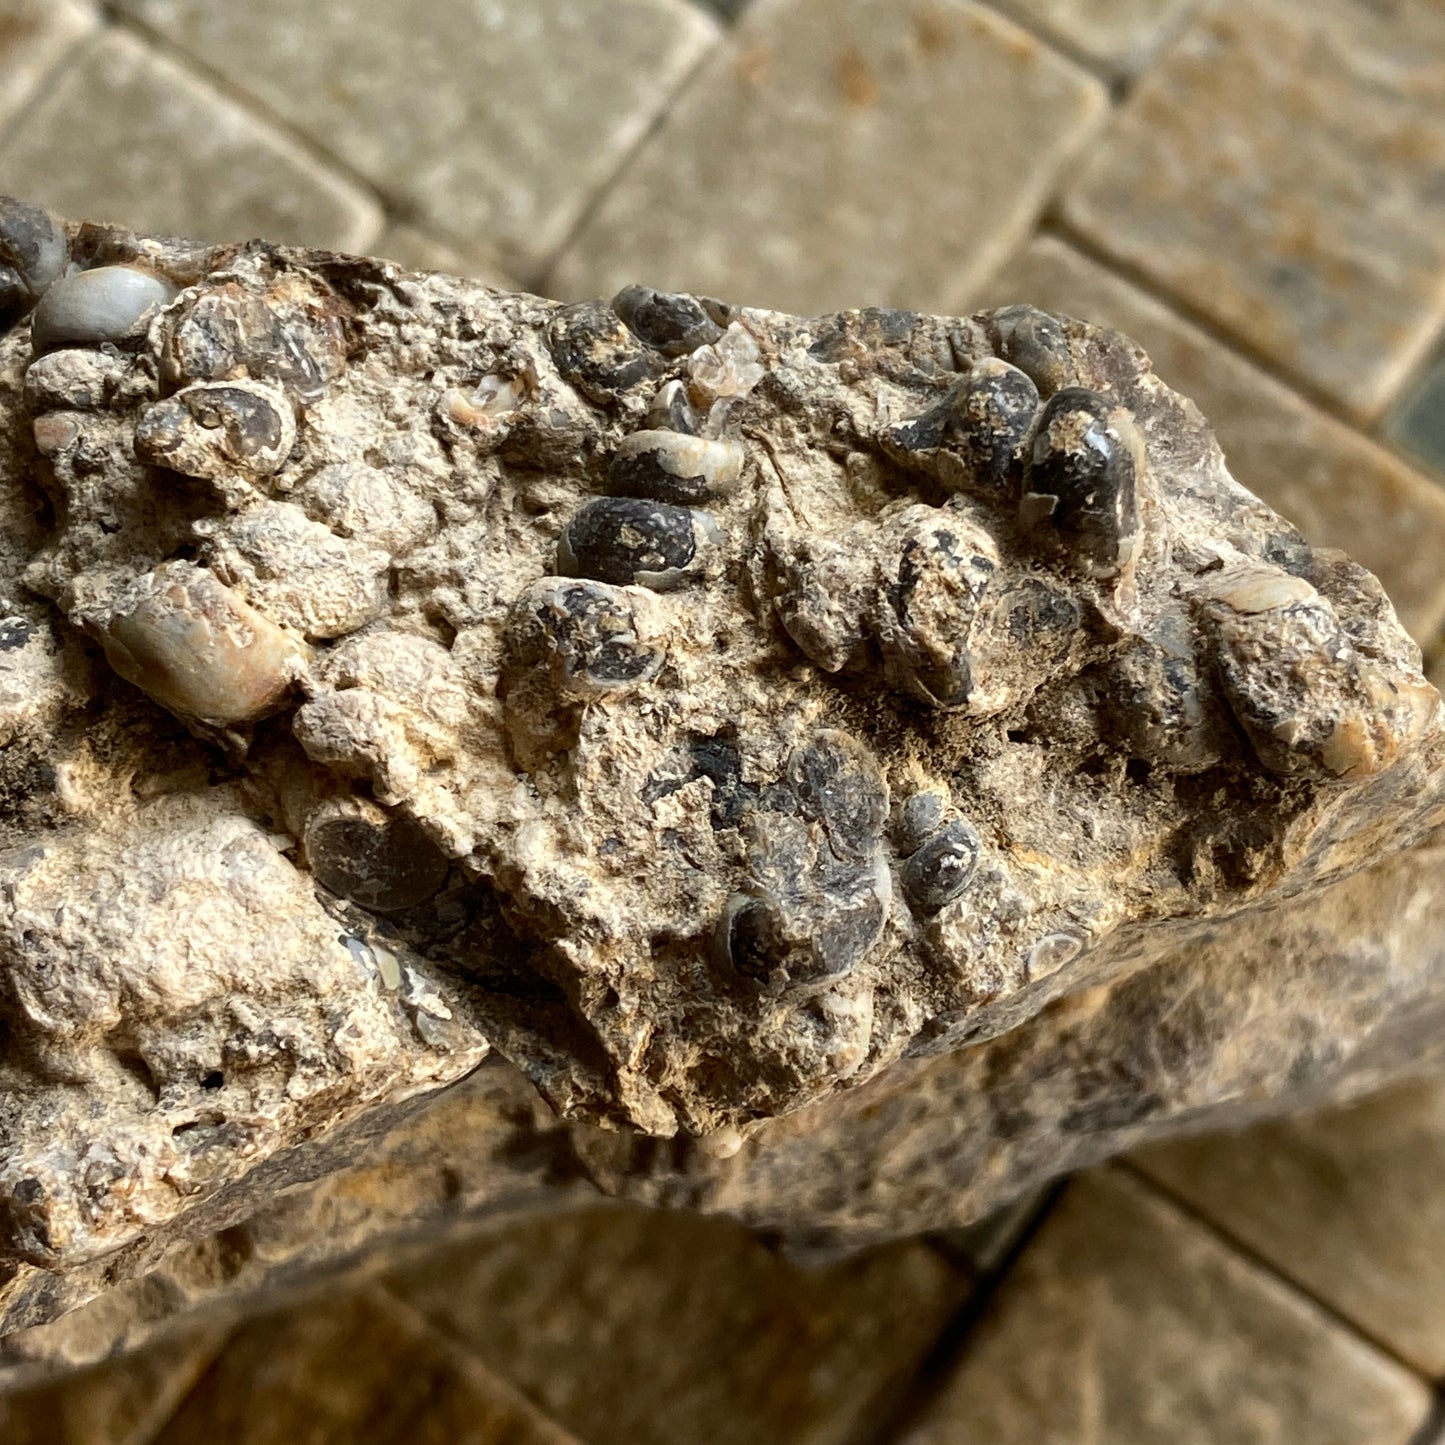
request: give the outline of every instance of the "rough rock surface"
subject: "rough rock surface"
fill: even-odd
[[[1322,953],[1296,1006],[1223,979],[1201,993],[1215,950],[1264,936],[1246,910],[1307,899],[1442,821],[1440,703],[1377,581],[1342,554],[1318,550],[1230,478],[1206,423],[1121,335],[1019,306],[954,320],[878,310],[807,319],[630,287],[611,301],[569,306],[372,261],[256,244],[207,249],[53,220],[15,202],[0,208],[0,1002],[0,1246],[10,1327],[38,1321],[253,1212],[264,1188],[321,1177],[404,1116],[409,1098],[464,1077],[495,1050],[577,1126],[575,1159],[608,1189],[729,1210],[770,1227],[862,1237],[951,1221],[1075,1160],[1060,1136],[1112,1141],[1123,1123],[1211,1103],[1203,1075],[1249,1094],[1331,1087],[1384,1014],[1348,1006],[1374,983],[1311,909],[1287,916],[1291,959]],[[962,1202],[863,1222],[862,1176],[832,1130],[901,1098],[943,1120],[924,1085],[944,1072],[990,1123],[945,1131]],[[773,1202],[748,1161],[824,1138],[844,1181],[813,1162]],[[1166,977],[1197,1024],[1176,1061],[1167,1054]],[[1012,1120],[1001,1113],[1015,1055],[1043,1094]],[[1159,1063],[1119,1077],[1088,1069],[1137,1052],[1144,1029]]]
[[[704,1141],[663,1141],[556,1120],[520,1073],[494,1055],[466,1080],[396,1110],[379,1109],[304,1151],[290,1151],[125,1249],[58,1275],[22,1262],[0,1290],[0,1384],[91,1363],[142,1344],[159,1332],[234,1317],[311,1287],[336,1288],[339,1275],[391,1269],[412,1252],[546,1210],[583,1208],[604,1194],[743,1218],[808,1260],[922,1230],[972,1223],[1002,1203],[1060,1174],[1141,1144],[1366,1092],[1406,1073],[1445,1066],[1445,1003],[1440,994],[1445,894],[1439,839],[1415,850],[1330,887],[1323,894],[1210,926],[1198,947],[1120,982],[1057,1001],[1011,1034],[980,1046],[900,1065],[833,1102],[764,1124],[728,1159]]]

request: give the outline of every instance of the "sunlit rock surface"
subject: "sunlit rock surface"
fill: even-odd
[[[512,1196],[525,1158],[528,1198],[578,1186],[733,1214],[821,1248],[967,1221],[1032,1183],[1140,1138],[1360,1088],[1417,1064],[1433,986],[1433,872],[1429,847],[1389,864],[1442,820],[1440,702],[1378,582],[1341,553],[1321,551],[1231,479],[1205,420],[1118,334],[1021,306],[952,320],[877,309],[808,319],[631,287],[611,301],[569,306],[367,260],[253,244],[204,250],[0,205],[0,1078],[0,1324],[32,1326],[247,1219],[275,1193],[401,1148],[432,1106],[421,1096],[482,1071],[534,1100],[497,1116],[492,1084],[438,1097],[503,1135],[463,1206],[401,1193],[369,1223],[318,1248],[301,1224],[274,1256],[281,1274]],[[235,1299],[272,1278],[261,1266],[237,1273]]]

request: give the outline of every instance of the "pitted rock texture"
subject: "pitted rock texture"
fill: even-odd
[[[667,1141],[556,1120],[517,1070],[494,1055],[463,1082],[397,1106],[373,1106],[361,1120],[272,1159],[123,1251],[55,1273],[23,1262],[0,1287],[0,1384],[58,1373],[139,1346],[158,1332],[237,1317],[352,1272],[393,1269],[404,1252],[546,1211],[594,1207],[603,1194],[744,1219],[807,1261],[925,1230],[969,1224],[1053,1178],[1137,1145],[1348,1098],[1445,1063],[1445,871],[1438,837],[1312,896],[1202,924],[1187,946],[1154,967],[1056,1001],[1011,1033],[976,1047],[903,1063],[824,1104],[764,1123],[747,1138]]]
[[[1442,817],[1440,703],[1377,581],[1340,553],[1319,551],[1230,478],[1206,423],[1121,335],[1019,306],[954,320],[878,310],[807,319],[631,287],[612,301],[569,306],[373,261],[257,244],[204,249],[88,225],[64,227],[65,273],[32,258],[46,219],[0,202],[13,322],[0,340],[5,634],[22,640],[1,652],[0,983],[5,991],[0,1246],[51,1269],[138,1241],[305,1138],[467,1073],[492,1049],[519,1067],[565,1117],[732,1150],[765,1121],[828,1101],[901,1063],[1009,1034],[1054,1001],[1168,958],[1208,920],[1309,891],[1413,842]]]

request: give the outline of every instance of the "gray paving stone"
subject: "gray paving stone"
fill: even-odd
[[[0,190],[41,201],[72,217],[125,223],[148,231],[219,240],[253,238],[363,251],[380,230],[380,210],[366,195],[319,166],[295,144],[195,76],[126,33],[111,30],[84,44],[0,144]]]
[[[1071,224],[1291,373],[1363,420],[1380,414],[1428,347],[1445,312],[1445,92],[1438,75],[1445,50],[1445,10],[1434,0],[1312,0],[1308,7],[1281,0],[1223,0],[1211,6],[1143,80],[1065,203]]]
[[[1445,1191],[1445,1084],[1434,1082],[1396,1091],[1345,1110],[1259,1127],[1241,1135],[1186,1141],[1147,1150],[1134,1157],[1140,1167],[1283,1272],[1431,1377],[1445,1376]]]
[[[959,1362],[925,1415],[902,1437],[900,1445],[1250,1445],[1406,1445],[1426,1418],[1431,1396],[1424,1383],[1332,1321],[1282,1282],[1247,1261],[1142,1185],[1113,1170],[1077,1181],[995,1295],[987,1314],[965,1342]]]
[[[610,0],[605,4],[577,4],[572,0],[414,0],[330,0],[325,5],[273,0],[221,5],[210,0],[120,0],[123,7],[248,92],[386,193],[465,248],[496,244],[507,268],[526,275],[561,245],[594,192],[606,182],[719,33],[716,23],[686,0]]]
[[[996,305],[1025,301],[1118,328],[1143,345],[1162,378],[1196,401],[1215,427],[1235,477],[1302,528],[1314,544],[1343,547],[1381,578],[1408,630],[1425,645],[1445,622],[1445,490],[1387,451],[1303,400],[1299,395],[1185,321],[1155,299],[1057,239],[1040,236],[974,295],[971,304]]]
[[[541,1219],[393,1278],[392,1288],[588,1445],[852,1445],[915,1374],[943,1325],[967,1295],[970,1278],[921,1243],[889,1247],[820,1271],[803,1269],[780,1260],[747,1231],[726,1221],[666,1212],[609,1209]]]
[[[1436,356],[1407,392],[1386,422],[1385,432],[1396,444],[1416,457],[1434,472],[1445,479],[1445,351]]]
[[[737,29],[603,200],[563,256],[548,288],[568,297],[610,293],[635,280],[807,313],[877,303],[941,310],[959,291],[990,271],[1023,237],[1063,169],[1106,115],[1104,87],[994,11],[953,0],[754,0]]]
[[[1071,52],[1078,53],[1121,79],[1143,68],[1200,0],[999,0],[1000,7]]]
[[[90,6],[67,0],[0,0],[0,130],[34,93],[46,74],[61,60],[67,50],[94,27],[97,18]]]

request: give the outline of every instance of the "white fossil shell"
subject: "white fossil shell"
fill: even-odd
[[[173,712],[223,726],[257,719],[276,709],[304,667],[307,651],[304,642],[257,611],[205,569],[186,561],[167,562],[138,579],[115,601],[99,631],[106,655],[115,670]]]

